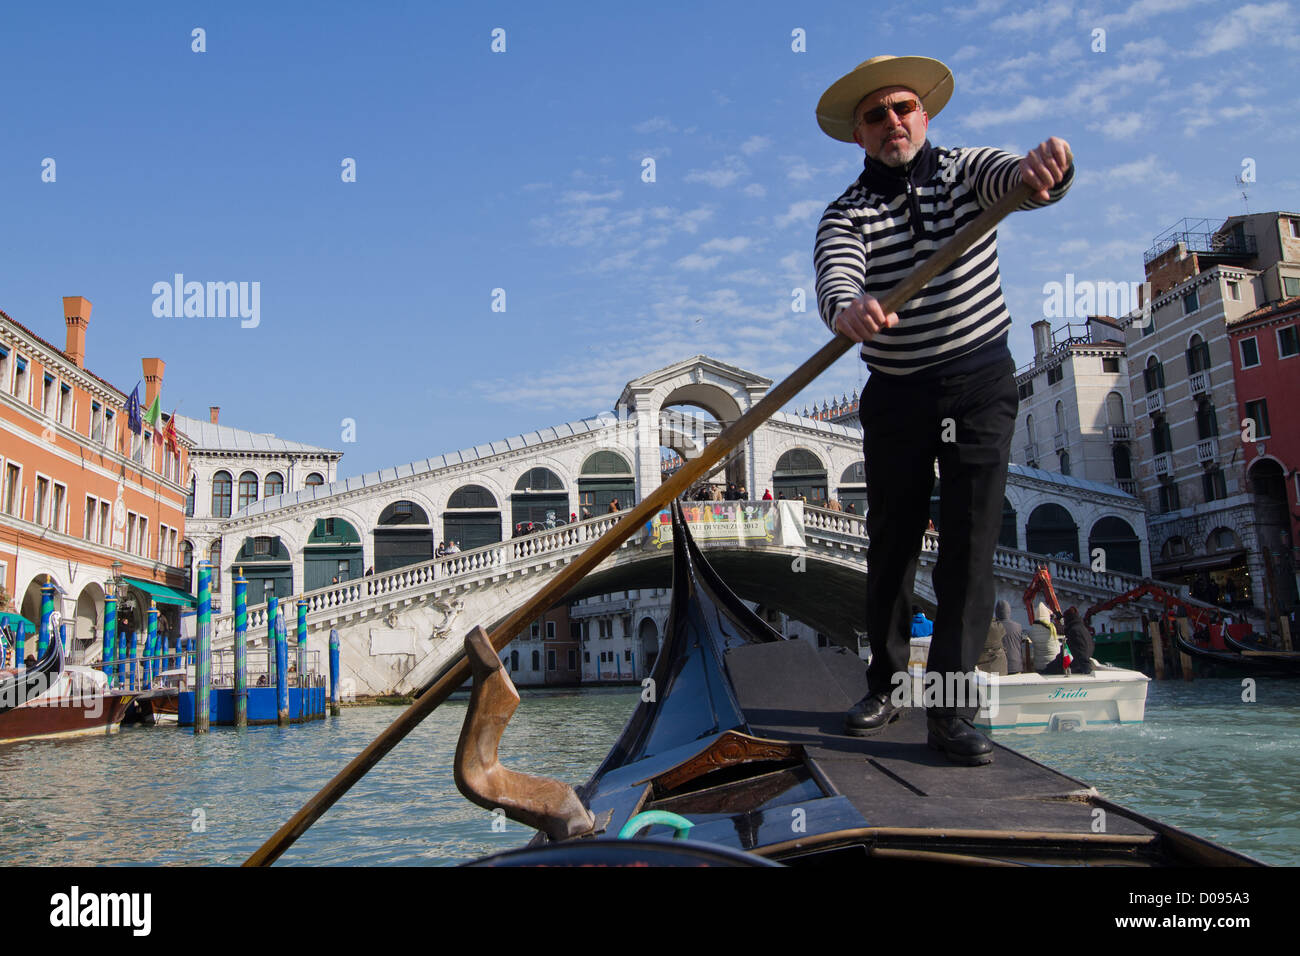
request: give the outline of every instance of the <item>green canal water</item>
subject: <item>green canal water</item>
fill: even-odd
[[[0,863],[11,865],[232,865],[241,862],[401,711],[393,707],[345,708],[341,717],[292,728],[259,727],[240,733],[222,727],[199,739],[176,728],[127,728],[114,737],[0,746]],[[1152,683],[1145,725],[1057,735],[1000,735],[997,740],[1094,785],[1108,798],[1273,864],[1300,865],[1300,681],[1259,681],[1256,703],[1243,703],[1241,683],[1227,680]],[[504,831],[494,831],[492,814],[466,802],[453,788],[450,765],[466,702],[452,699],[436,712],[381,762],[280,859],[283,865],[447,865],[525,843],[532,831],[507,820]],[[581,783],[600,762],[638,699],[635,689],[585,689],[578,691],[527,691],[502,744],[503,760],[516,768]]]

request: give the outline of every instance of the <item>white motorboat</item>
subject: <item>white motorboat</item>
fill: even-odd
[[[993,675],[977,670],[975,676],[975,691],[979,708],[973,722],[982,731],[1037,733],[1048,731],[1089,729],[1101,726],[1143,723],[1149,678],[1140,672],[1098,663],[1094,660],[1094,674],[1046,675],[1032,672],[1012,675]],[[924,699],[924,675],[930,637],[912,638],[909,666],[912,674],[914,699]]]

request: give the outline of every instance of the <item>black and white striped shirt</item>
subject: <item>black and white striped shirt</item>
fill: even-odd
[[[867,156],[861,177],[827,208],[818,227],[814,255],[818,304],[822,319],[833,332],[833,317],[852,300],[868,293],[879,300],[919,264],[1018,183],[1021,157],[993,148],[934,148],[927,141],[908,167],[890,168]],[[980,240],[898,311],[899,323],[862,344],[860,355],[873,371],[897,376],[965,371],[1009,354],[1005,343],[1011,320],[1001,293],[995,229]],[[1065,194],[1073,180],[1073,165],[1061,183],[1050,191],[1052,203]],[[1050,204],[1032,199],[1023,210]]]

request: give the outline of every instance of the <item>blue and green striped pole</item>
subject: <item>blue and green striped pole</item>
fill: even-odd
[[[104,607],[103,647],[102,658],[104,665],[104,672],[108,679],[111,687],[115,675],[113,663],[116,658],[117,620],[117,599],[112,596],[106,596]]]
[[[305,669],[307,646],[307,619],[308,603],[304,598],[300,598],[297,607],[298,612],[297,623],[297,683],[300,693],[299,719],[305,719],[306,713],[308,686]]]
[[[267,681],[269,686],[278,686],[276,682],[275,653],[278,612],[279,614],[278,599],[273,592],[267,599]]]
[[[287,631],[286,616],[282,611],[277,617],[277,623],[275,647],[276,666],[277,720],[278,724],[285,725],[289,723],[287,672],[288,668],[287,651]]]
[[[136,690],[137,668],[137,633],[134,629],[126,632],[126,655],[128,663],[126,666],[127,690]]]
[[[336,628],[331,628],[329,639],[329,659],[331,698],[331,706],[330,710],[332,716],[339,716],[341,712],[339,700],[340,646],[339,634]]]
[[[242,574],[242,568],[238,568],[233,580],[234,590],[234,684],[235,728],[246,728],[247,722],[247,581]]]
[[[15,649],[14,668],[20,668],[25,667],[26,619],[18,621],[15,638]]]
[[[199,562],[199,585],[197,635],[197,651],[195,665],[195,699],[194,734],[207,733],[209,729],[211,692],[211,585],[212,567],[210,561]]]
[[[48,649],[51,638],[51,618],[53,613],[55,588],[48,578],[41,590],[41,609],[40,626],[37,645],[37,660],[43,659]]]
[[[155,602],[151,601],[148,613],[148,638],[146,646],[146,657],[150,659],[145,667],[149,680],[146,686],[150,687],[157,678],[160,667],[159,657],[161,649],[159,645],[158,628],[158,621],[159,613]]]
[[[59,627],[60,647],[61,651],[66,655],[67,649],[67,627],[66,623],[60,623]]]

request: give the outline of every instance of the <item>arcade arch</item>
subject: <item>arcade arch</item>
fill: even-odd
[[[419,505],[412,501],[403,499],[389,504],[381,513],[373,533],[374,545],[374,573],[382,573],[409,565],[431,561],[434,556],[433,529],[427,512]]]

